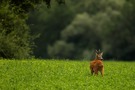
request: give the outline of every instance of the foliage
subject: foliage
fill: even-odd
[[[43,3],[43,2],[46,3],[47,7],[50,7],[51,5],[52,0],[18,0],[20,1],[16,0],[1,0],[0,3],[7,2],[9,2],[10,5],[17,8],[14,8],[20,13],[27,13],[31,10],[35,9],[37,5]],[[54,0],[59,4],[65,4],[65,0]]]
[[[135,79],[134,73],[135,71],[134,67],[135,63],[135,62],[118,62],[112,61],[108,62],[104,62],[105,68],[105,74],[103,78],[99,73],[99,76],[91,76],[89,68],[89,63],[86,61],[79,62],[75,61],[71,61],[49,60],[42,61],[38,60],[24,60],[20,61],[16,60],[11,60],[3,61],[5,60],[0,60],[0,74],[1,78],[0,87],[1,90],[9,90],[7,89],[14,90],[12,89],[26,90],[24,89],[33,90],[37,89],[40,90],[49,89],[54,90],[61,89],[68,90],[75,89],[79,90],[81,89],[85,90],[89,89],[94,90],[113,90],[111,89],[120,90],[118,89],[127,90],[133,90],[135,87],[134,83]]]
[[[52,2],[51,8],[47,9],[46,5],[42,3],[38,8],[40,9],[33,11],[30,13],[30,17],[27,22],[29,25],[30,26],[32,35],[39,35],[39,37],[38,38],[34,40],[36,45],[36,48],[34,49],[34,53],[37,58],[46,58],[50,57],[48,52],[49,52],[47,47],[52,46],[55,42],[56,41],[60,39],[60,34],[62,29],[63,30],[68,23],[72,20],[73,14],[73,12],[71,8],[65,5],[61,5],[59,6],[56,2]],[[51,56],[53,56],[52,54]]]
[[[16,14],[14,11],[14,7],[11,8],[9,4],[10,3],[2,3],[0,7],[1,7],[0,10],[0,21],[1,19],[0,26],[0,58],[13,58],[20,59],[27,58],[31,57],[32,51],[31,44],[32,46],[31,37],[29,34],[29,28],[26,24],[25,19],[21,18],[21,15]]]
[[[34,51],[34,53],[36,57],[47,58],[52,58],[57,57],[61,58],[80,59],[86,58],[88,59],[92,58],[94,49],[102,49],[104,52],[104,57],[108,59],[115,59],[130,60],[134,60],[135,49],[134,46],[135,45],[134,40],[135,33],[134,32],[134,18],[135,2],[131,0],[102,0],[98,1],[94,0],[83,0],[75,1],[77,0],[72,1],[68,0],[70,1],[67,1],[65,6],[61,6],[65,8],[64,9],[56,7],[58,5],[55,3],[53,4],[51,9],[44,11],[43,7],[40,8],[41,11],[39,12],[36,11],[31,13],[32,17],[29,23],[34,22],[34,26],[31,26],[32,32],[36,33],[41,33],[41,36],[35,41],[37,46],[37,47]],[[60,49],[60,42],[63,42],[62,46]],[[61,50],[61,48],[65,49],[63,53]],[[72,45],[73,46],[69,47],[71,43]],[[74,48],[71,47],[74,46]],[[40,14],[43,13],[45,14]],[[32,16],[35,15],[37,16]],[[67,52],[68,49],[68,54]]]
[[[114,39],[112,37],[108,37],[110,32],[110,34],[114,35],[111,33],[113,32],[113,27],[114,29],[117,22],[118,25],[120,19],[119,19],[122,15],[121,13],[122,5],[114,1],[110,1],[104,2],[107,0],[101,0],[100,2],[92,0],[88,2],[87,0],[83,3],[80,3],[84,6],[86,5],[86,6],[85,9],[81,7],[78,7],[78,8],[80,11],[77,11],[75,16],[71,23],[64,28],[66,29],[61,30],[61,40],[65,41],[63,42],[71,43],[75,46],[74,51],[74,55],[72,55],[72,58],[75,57],[79,59],[81,59],[87,57],[91,53],[92,54],[93,50],[98,49],[103,49],[104,52],[105,50],[105,57],[114,58],[114,57],[118,59],[117,55],[119,55],[118,52],[115,56],[115,54],[111,54],[115,48],[112,48],[112,41],[110,45],[108,42],[107,44],[108,40]],[[89,8],[93,8],[93,11],[89,11]],[[69,58],[69,55],[65,55],[65,58]],[[59,52],[59,49],[58,51],[59,53],[63,53],[64,52]],[[87,4],[90,6],[88,7],[87,8]],[[90,59],[92,55],[91,56],[87,59]],[[91,6],[93,4],[96,6]],[[89,53],[85,53],[87,52],[91,52]],[[121,56],[119,59],[122,58]],[[83,12],[81,11],[82,10],[83,10]],[[54,45],[55,47],[55,42]],[[77,13],[79,12],[79,14]],[[114,30],[116,31],[115,29]],[[81,10],[80,9],[81,8]]]
[[[115,16],[117,17],[112,18],[112,22],[113,22],[115,23],[111,23],[108,25],[108,29],[109,27],[111,28],[109,32],[108,33],[106,29],[106,33],[104,39],[104,43],[105,41],[104,45],[108,45],[108,47],[109,47],[107,51],[112,51],[107,53],[111,55],[112,56],[113,56],[118,59],[129,60],[127,59],[134,60],[134,56],[135,50],[134,45],[135,45],[134,41],[135,37],[134,27],[135,19],[134,21],[135,17],[134,15],[135,9],[134,7],[135,3],[134,1],[131,2],[129,2],[125,3],[120,12],[120,15]]]
[[[112,59],[112,58],[126,60],[134,60],[135,49],[135,45],[134,41],[135,37],[134,29],[135,17],[135,1],[131,0],[98,0],[100,1],[94,0],[73,0],[75,1],[67,0],[23,0],[19,1],[15,0],[1,0],[0,3],[0,43],[0,57],[5,58],[26,58],[31,57],[32,51],[36,58],[58,58],[81,59],[85,58],[89,59],[92,58],[94,49],[102,49],[104,52],[105,58]],[[35,43],[35,47],[33,50],[33,40]]]
[[[73,59],[71,58],[75,58],[74,55],[75,54],[74,51],[75,46],[71,43],[69,43],[67,44],[66,42],[62,41],[57,41],[55,45],[53,46],[48,46],[48,53],[51,57],[56,58],[68,58],[66,57]]]
[[[31,10],[35,9],[37,5],[43,2],[43,0],[23,0],[19,1],[15,0],[1,0],[0,3],[0,21],[1,19],[0,26],[0,58],[14,58],[18,59],[29,58],[32,56],[33,51],[32,49],[34,44],[33,43],[33,35],[30,35],[30,31],[29,27],[26,23],[26,21],[28,17],[28,12]],[[44,0],[48,6],[49,8],[51,0]],[[65,1],[61,0],[55,0],[60,4],[61,4]]]
[[[62,40],[63,40],[68,43],[73,43],[75,47],[74,49],[74,53],[75,52],[73,57],[75,56],[77,58],[81,58],[84,56],[80,56],[86,51],[84,50],[90,49],[92,50],[94,48],[99,48],[101,46],[99,41],[96,40],[100,40],[100,39],[97,34],[97,33],[93,28],[92,22],[93,23],[92,17],[91,17],[86,13],[82,13],[84,14],[78,14],[75,19],[71,22],[71,24],[64,29],[61,33],[61,36]],[[94,38],[89,38],[89,37],[93,37]],[[68,58],[67,56],[66,58]]]

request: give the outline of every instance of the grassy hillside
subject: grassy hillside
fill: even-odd
[[[135,62],[104,62],[105,68],[105,73],[104,77],[101,77],[101,75],[97,76],[92,76],[90,75],[89,66],[89,62],[85,61],[81,62],[82,61],[70,61],[42,60],[24,60],[20,61],[10,60],[0,60],[0,90],[134,90],[135,88]]]

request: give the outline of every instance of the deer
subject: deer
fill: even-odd
[[[96,53],[95,58],[94,60],[90,62],[90,66],[91,74],[94,75],[92,74],[98,75],[98,72],[100,72],[103,78],[104,74],[104,66],[102,60],[103,62],[103,56],[102,58],[103,52],[99,51],[101,50],[96,50],[95,55]]]

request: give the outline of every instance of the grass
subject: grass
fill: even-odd
[[[104,62],[105,70],[105,74],[103,78],[100,74],[97,76],[91,76],[89,69],[89,62],[87,61],[74,61],[46,60],[21,60],[23,61],[15,60],[0,60],[0,90],[134,90],[135,88],[135,62],[118,62],[112,61],[108,62]]]

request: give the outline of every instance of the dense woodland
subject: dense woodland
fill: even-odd
[[[104,53],[104,57],[107,61],[108,59],[123,60],[134,60],[135,48],[135,0],[64,0],[23,0],[19,1],[7,0],[1,0],[0,3],[0,58],[13,59],[36,58],[43,58],[72,59],[80,60],[85,59],[94,59],[94,51],[97,49],[101,49]]]

